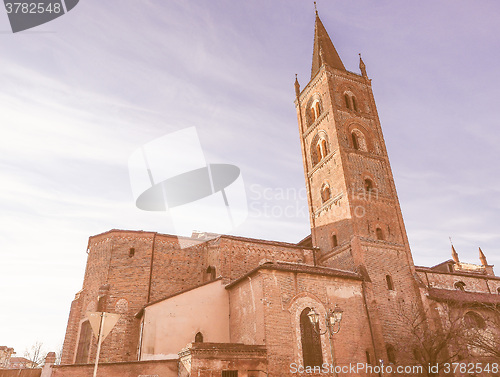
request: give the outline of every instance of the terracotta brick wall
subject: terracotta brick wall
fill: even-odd
[[[290,369],[291,363],[302,364],[302,355],[299,320],[301,311],[308,307],[314,307],[320,314],[324,314],[325,308],[333,308],[336,303],[345,311],[341,331],[334,339],[334,350],[338,364],[347,364],[351,362],[366,362],[366,350],[373,354],[373,348],[370,336],[367,318],[363,303],[361,281],[340,278],[270,270],[260,270],[256,275],[237,284],[230,289],[231,311],[232,341],[236,342],[261,341],[262,336],[267,350],[270,376],[291,376]],[[331,362],[328,335],[322,337],[323,362]],[[256,328],[263,322],[265,334],[256,334]],[[322,315],[321,330],[326,329]],[[264,305],[257,305],[260,301]]]

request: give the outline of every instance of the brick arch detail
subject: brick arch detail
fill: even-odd
[[[291,299],[287,309],[290,313],[291,326],[293,330],[294,357],[294,361],[298,364],[302,365],[303,361],[302,343],[302,339],[300,327],[300,316],[303,310],[308,307],[314,307],[320,316],[320,330],[325,331],[323,320],[326,314],[326,310],[325,306],[320,299],[312,294],[306,292],[302,292]],[[323,360],[323,362],[332,364],[328,334],[320,335]]]
[[[338,93],[338,99],[337,97],[338,104],[341,108],[345,108],[344,103],[345,103],[344,98],[345,93],[350,93],[355,96],[357,102],[358,108],[360,112],[365,113],[369,111],[368,104],[369,102],[367,96],[360,90],[352,85],[348,83],[344,83],[335,88],[335,93]]]
[[[358,120],[351,119],[345,122],[345,127],[347,134],[348,146],[352,147],[351,135],[353,131],[357,130],[357,131],[362,133],[365,139],[368,154],[369,153],[376,153],[376,147],[374,144],[374,139],[372,133],[367,126],[364,125]]]

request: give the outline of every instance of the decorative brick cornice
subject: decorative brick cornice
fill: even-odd
[[[189,356],[197,358],[217,357],[217,359],[224,358],[261,358],[265,359],[267,356],[267,348],[263,345],[250,345],[239,343],[192,343],[182,350],[178,354],[181,359]]]

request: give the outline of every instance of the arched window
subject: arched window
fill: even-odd
[[[314,110],[314,108],[310,108],[308,111],[309,116],[310,120],[310,124],[314,123],[316,119],[316,114]]]
[[[362,151],[367,152],[368,150],[367,144],[365,136],[363,132],[357,129],[355,129],[351,131],[351,136],[352,148]]]
[[[389,363],[395,364],[396,362],[396,357],[395,350],[393,346],[389,344],[389,345],[386,346],[386,350]]]
[[[384,240],[384,237],[383,232],[381,228],[377,227],[376,230],[376,234],[377,240]]]
[[[371,365],[371,359],[370,354],[368,350],[365,351],[366,357],[366,361],[368,365]]]
[[[97,311],[100,312],[104,312],[106,308],[107,295],[101,295],[103,296],[98,296]]]
[[[89,320],[82,322],[80,333],[78,344],[77,352],[75,362],[77,364],[86,364],[88,361],[90,343],[92,336],[92,331],[91,326]]]
[[[326,184],[324,184],[321,190],[321,194],[322,202],[324,203],[330,199],[331,198],[331,194],[330,187]]]
[[[498,288],[497,289],[497,294],[499,294],[500,296],[500,287]]]
[[[351,108],[350,105],[349,95],[346,93],[345,95],[344,93],[345,104],[347,109],[350,109]]]
[[[386,281],[388,290],[394,290],[394,286],[392,278],[390,275],[386,275]]]
[[[454,284],[454,288],[461,291],[465,291],[465,283],[461,281],[459,281]]]
[[[464,316],[464,323],[467,328],[472,329],[484,329],[486,326],[485,320],[477,313],[472,311],[468,311]]]
[[[333,247],[337,247],[338,245],[338,239],[336,234],[332,234],[332,245]]]
[[[195,339],[194,342],[197,343],[202,343],[203,341],[203,334],[200,332],[199,332],[195,335]]]
[[[351,98],[353,106],[353,110],[357,112],[358,110],[357,106],[357,102],[354,96],[351,97]]]
[[[318,159],[318,162],[322,160],[323,156],[322,157],[321,145],[319,142],[316,146],[316,150]]]
[[[321,112],[321,106],[319,101],[317,101],[316,103],[315,101],[315,106],[316,118],[318,118],[320,116]]]
[[[359,150],[359,146],[358,137],[354,131],[351,135],[352,139],[352,144],[354,149]]]
[[[324,138],[321,142],[321,148],[322,154],[322,158],[326,157],[328,153],[328,149],[326,140]]]
[[[368,178],[364,180],[365,187],[365,191],[369,193],[373,191],[373,182]]]
[[[208,281],[212,281],[216,279],[216,268],[213,266],[209,266],[206,271],[207,279]]]
[[[312,159],[312,167],[316,166],[320,161],[328,155],[329,151],[328,137],[326,132],[324,130],[320,130],[313,138],[310,145],[311,151],[310,151]]]
[[[321,341],[319,333],[319,324],[315,324],[316,328],[314,328],[308,316],[311,308],[306,308],[301,312],[300,319],[301,341],[302,345],[303,357],[303,366],[306,367],[321,366],[323,362],[322,352]]]

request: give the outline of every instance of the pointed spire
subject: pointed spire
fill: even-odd
[[[359,53],[360,63],[359,62],[359,67],[363,77],[368,77],[367,74],[366,70],[366,66],[361,56],[361,53]]]
[[[483,266],[488,266],[487,260],[485,256],[480,247],[479,248],[479,258]]]
[[[332,68],[342,70],[346,70],[329,36],[320,19],[316,8],[315,32],[312,63],[311,78],[313,78],[318,72],[321,66],[325,64]]]
[[[297,78],[297,74],[295,74],[295,82],[294,84],[296,96],[298,98],[300,94],[300,85]]]
[[[453,244],[452,246],[452,257],[455,262],[457,263],[461,262],[459,260],[459,258],[458,254],[454,248]]]

